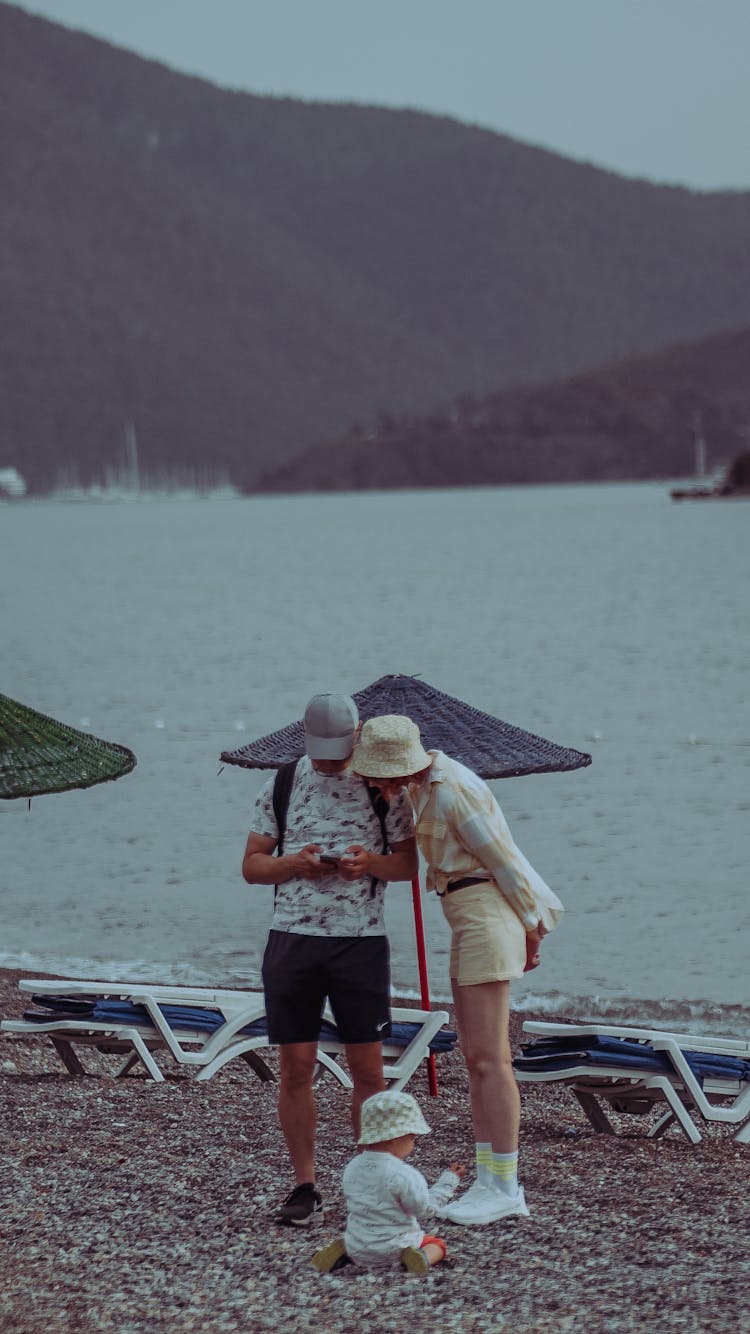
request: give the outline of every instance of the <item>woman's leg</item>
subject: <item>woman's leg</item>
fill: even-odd
[[[508,981],[461,985],[452,980],[459,1036],[468,1070],[471,1107],[478,1150],[478,1178],[459,1200],[444,1211],[450,1221],[464,1225],[486,1224],[516,1215],[528,1215],[523,1189],[517,1183],[518,1135],[520,1116],[520,1099],[512,1066],[509,1037],[509,985]],[[485,1175],[479,1150],[486,1150],[490,1162],[484,1161]]]
[[[463,986],[452,978],[453,995],[461,1047],[468,1071],[471,1108],[475,1139],[480,1142],[490,1142],[494,1153],[512,1153],[517,1151],[520,1116],[520,1097],[512,1066],[509,1033],[509,983],[505,980]]]

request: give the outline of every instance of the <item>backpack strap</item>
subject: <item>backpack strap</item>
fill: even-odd
[[[363,779],[364,784],[373,809],[378,819],[380,825],[382,845],[381,850],[384,856],[388,851],[388,839],[385,822],[389,808],[389,804],[385,799],[379,789],[371,786]],[[370,896],[374,898],[378,882],[378,877],[371,877]]]
[[[278,838],[275,855],[282,856],[286,829],[286,821],[290,797],[296,771],[298,760],[294,760],[279,766],[275,777],[272,798],[272,803],[278,829]]]
[[[272,798],[273,809],[278,829],[278,838],[275,853],[277,857],[282,855],[286,830],[286,824],[289,802],[295,776],[298,760],[294,760],[281,765],[278,769],[275,777]],[[278,890],[278,885],[274,885],[274,901]]]

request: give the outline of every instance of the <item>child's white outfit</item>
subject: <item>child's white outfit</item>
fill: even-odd
[[[357,1264],[368,1266],[385,1265],[397,1260],[406,1247],[421,1247],[425,1232],[418,1220],[420,1215],[441,1210],[454,1194],[460,1179],[453,1171],[445,1170],[431,1188],[418,1170],[389,1152],[365,1149],[346,1166],[342,1183],[348,1209],[348,1217],[344,1239],[347,1255]]]

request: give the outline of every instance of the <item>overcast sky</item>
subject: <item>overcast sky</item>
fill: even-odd
[[[421,109],[482,125],[622,173],[701,189],[750,188],[750,0],[21,0],[23,8],[228,87],[314,100],[345,101]]]

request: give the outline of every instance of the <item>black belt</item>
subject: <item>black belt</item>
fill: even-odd
[[[486,882],[488,876],[468,876],[460,878],[448,883],[444,891],[437,896],[441,897],[445,894],[451,893],[464,887],[474,884]]]

